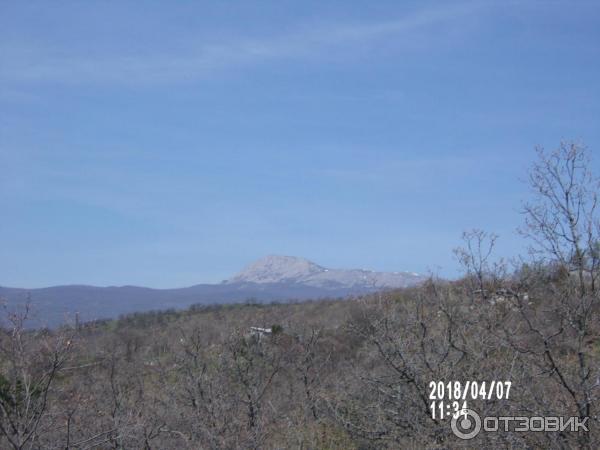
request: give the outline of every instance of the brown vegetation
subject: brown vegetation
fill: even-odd
[[[549,155],[542,152],[530,175],[535,197],[524,209],[527,221],[523,233],[533,239],[532,257],[511,271],[491,258],[495,236],[476,230],[464,234],[465,246],[456,252],[466,271],[463,279],[449,283],[434,278],[419,287],[342,301],[326,301],[285,304],[200,307],[181,312],[135,314],[118,320],[48,331],[25,332],[22,324],[26,314],[13,314],[0,334],[0,448],[22,449],[239,449],[334,449],[499,447],[504,448],[599,448],[598,397],[600,390],[600,322],[598,318],[598,223],[595,210],[597,186],[587,171],[584,150],[574,145],[565,145]],[[505,432],[481,434],[473,441],[461,441],[453,436],[448,421],[431,418],[430,381],[512,380],[510,399],[469,401],[469,406],[484,415],[588,416],[589,433],[527,433]],[[271,334],[249,333],[252,326],[273,329]]]

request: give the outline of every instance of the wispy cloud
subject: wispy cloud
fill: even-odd
[[[193,81],[217,71],[284,58],[308,58],[325,54],[333,48],[351,48],[359,44],[393,36],[406,38],[397,41],[406,44],[410,42],[411,34],[444,23],[450,23],[476,11],[479,7],[471,2],[467,4],[440,7],[410,14],[398,19],[375,23],[345,24],[336,23],[323,26],[297,29],[289,34],[263,39],[241,37],[218,43],[201,42],[183,51],[148,54],[115,54],[101,57],[76,54],[70,54],[63,49],[50,48],[19,44],[0,46],[0,80],[7,82],[112,83],[126,84],[135,83],[161,83]]]
[[[314,170],[313,175],[317,177],[323,177],[342,184],[350,184],[371,187],[379,185],[392,186],[402,186],[407,189],[412,189],[425,186],[435,186],[440,177],[449,176],[458,178],[487,173],[485,168],[494,167],[501,171],[506,158],[493,153],[488,153],[475,157],[471,154],[466,153],[461,155],[451,155],[436,157],[421,157],[413,155],[400,155],[396,158],[372,162],[363,162],[359,165],[354,165],[342,167],[327,167]]]

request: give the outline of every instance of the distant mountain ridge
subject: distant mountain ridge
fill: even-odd
[[[270,255],[254,262],[230,279],[218,284],[201,284],[185,288],[169,289],[156,289],[133,286],[119,286],[101,287],[81,285],[58,286],[34,289],[0,287],[0,300],[6,301],[10,307],[31,302],[35,326],[57,326],[74,317],[76,313],[82,321],[117,317],[123,314],[172,308],[185,308],[195,304],[214,304],[237,303],[249,300],[260,302],[301,300],[323,298],[336,298],[363,294],[380,290],[404,287],[424,282],[425,277],[412,273],[404,272],[387,273],[356,269],[352,270],[329,269],[300,257]]]
[[[378,272],[362,269],[334,269],[326,268],[306,259],[292,256],[269,255],[254,262],[237,274],[230,280],[224,281],[229,284],[245,282],[258,283],[291,283],[323,288],[352,288],[369,290],[373,289],[400,288],[410,286],[423,281],[424,277],[412,272]]]

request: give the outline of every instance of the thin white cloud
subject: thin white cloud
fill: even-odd
[[[475,173],[480,173],[486,167],[500,167],[505,158],[492,154],[486,153],[475,158],[469,154],[459,155],[452,155],[434,158],[428,157],[424,158],[409,155],[399,156],[395,159],[388,159],[371,163],[363,162],[360,166],[330,167],[317,169],[312,172],[315,177],[324,177],[338,182],[342,184],[359,184],[370,187],[380,185],[403,186],[407,189],[413,189],[420,186],[434,186],[439,177],[445,174],[451,174],[456,177],[463,177]]]
[[[477,10],[477,5],[471,3],[464,5],[458,5],[417,12],[398,19],[378,23],[338,24],[298,30],[289,34],[267,39],[240,38],[218,44],[201,43],[188,51],[147,55],[114,55],[102,57],[94,57],[79,55],[70,55],[62,49],[11,46],[5,43],[0,49],[0,80],[7,82],[112,83],[125,84],[182,82],[195,80],[216,71],[283,58],[301,58],[326,54],[334,47],[351,48],[359,44],[393,36],[407,38],[397,42],[410,43],[411,33],[430,28],[441,23],[451,23]]]

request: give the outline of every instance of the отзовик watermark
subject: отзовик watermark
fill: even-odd
[[[492,416],[481,418],[478,413],[470,409],[466,409],[457,417],[453,417],[451,423],[451,427],[454,434],[461,439],[467,440],[476,437],[481,431],[488,432],[510,431],[521,432],[550,432],[571,431],[569,432],[589,431],[587,427],[588,416],[584,418],[576,417],[547,417],[535,416],[531,417],[519,416],[502,416],[498,417]]]

